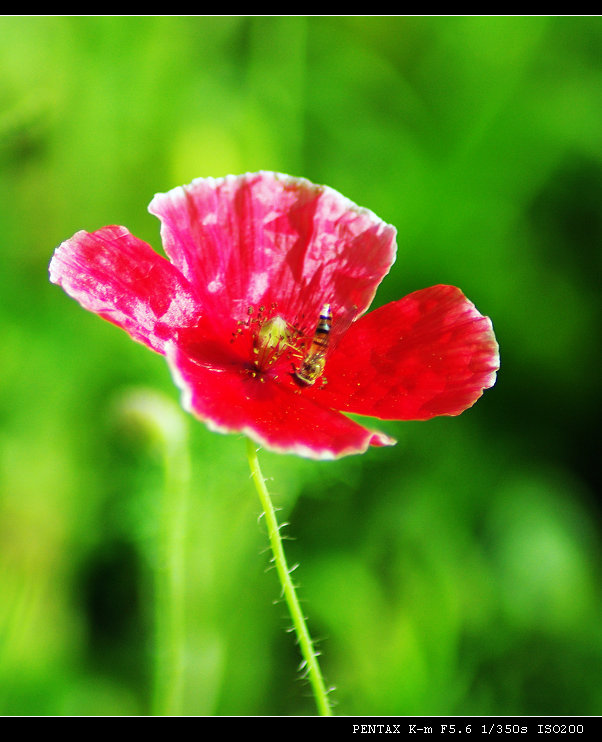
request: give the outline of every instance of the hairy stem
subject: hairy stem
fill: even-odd
[[[298,643],[303,660],[303,664],[310,682],[319,714],[325,716],[332,716],[332,710],[317,657],[296,592],[287,563],[280,535],[280,530],[273,505],[262,474],[258,460],[256,444],[247,437],[247,454],[252,477],[264,512],[273,558],[282,589],[292,620]]]

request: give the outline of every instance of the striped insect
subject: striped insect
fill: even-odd
[[[310,345],[300,366],[295,370],[294,374],[297,380],[306,386],[313,385],[323,372],[326,360],[326,355],[329,345],[330,333],[332,322],[332,314],[330,304],[325,304],[322,309],[314,335]]]

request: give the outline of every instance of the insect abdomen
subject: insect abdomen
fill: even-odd
[[[332,316],[330,304],[325,304],[323,308],[310,346],[300,367],[295,371],[295,375],[298,380],[307,385],[312,385],[317,380],[324,370],[332,321]]]

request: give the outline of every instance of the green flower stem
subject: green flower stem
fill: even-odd
[[[165,482],[160,518],[159,563],[156,570],[156,615],[157,659],[154,695],[155,715],[181,716],[184,685],[185,646],[185,608],[186,576],[185,554],[186,514],[190,480],[190,464],[186,437],[177,435],[164,441],[164,460]]]
[[[186,633],[185,629],[186,567],[186,514],[190,489],[191,472],[186,421],[179,408],[168,399],[151,391],[131,389],[120,401],[118,410],[123,421],[145,431],[161,457],[164,479],[157,516],[157,541],[152,554],[154,582],[154,659],[151,715],[181,716],[183,700]]]
[[[296,592],[287,563],[280,535],[280,531],[272,501],[266,486],[259,464],[256,445],[251,439],[247,438],[247,454],[252,477],[259,496],[264,513],[274,561],[282,589],[292,620],[298,643],[312,688],[319,714],[325,716],[332,716],[332,711],[317,657]]]

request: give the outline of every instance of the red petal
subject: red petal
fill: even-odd
[[[159,352],[164,352],[165,341],[174,337],[178,328],[193,325],[200,315],[200,304],[188,282],[170,262],[156,253],[148,244],[135,237],[124,227],[109,226],[92,233],[80,231],[57,248],[50,264],[50,280],[59,285],[85,308],[96,313],[125,330],[136,340]]]
[[[161,219],[164,248],[172,261],[198,290],[205,304],[213,306],[216,314],[227,313],[238,320],[244,318],[250,305],[277,306],[277,312],[301,330],[312,330],[323,304],[329,302],[338,318],[348,317],[348,321],[365,311],[371,302],[377,287],[395,259],[395,230],[366,209],[360,208],[331,188],[315,185],[306,180],[276,173],[261,172],[217,179],[197,179],[188,186],[176,188],[165,194],[157,194],[148,209]]]
[[[418,291],[366,315],[351,326],[326,364],[327,387],[308,389],[308,395],[335,409],[386,419],[422,420],[441,415],[457,415],[469,407],[481,396],[483,389],[491,387],[495,382],[499,361],[498,347],[489,318],[482,316],[460,290],[452,286],[440,285]]]
[[[183,406],[206,423],[211,430],[223,433],[237,432],[247,435],[264,447],[282,453],[289,453],[317,459],[332,459],[346,455],[364,452],[370,446],[392,445],[394,441],[384,434],[369,431],[338,412],[325,408],[269,379],[262,382],[258,376],[254,376],[250,367],[246,369],[234,355],[228,363],[226,352],[216,350],[214,342],[209,342],[206,349],[207,359],[203,358],[203,343],[196,346],[194,359],[174,343],[168,346],[166,355],[175,381],[183,392]]]

